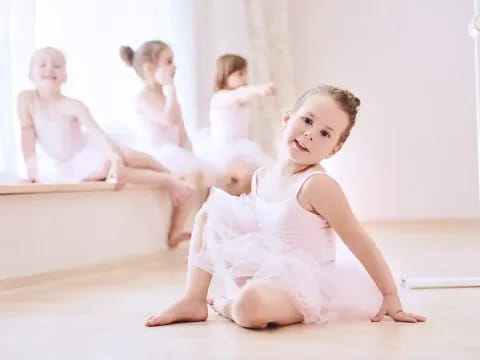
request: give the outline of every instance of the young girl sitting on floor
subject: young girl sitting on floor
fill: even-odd
[[[323,323],[329,319],[369,318],[373,321],[380,321],[386,314],[395,320],[414,323],[425,321],[425,317],[407,312],[403,308],[391,273],[380,251],[354,215],[340,186],[322,167],[321,162],[340,150],[354,125],[360,101],[351,92],[325,85],[309,90],[298,99],[291,112],[284,117],[283,150],[274,165],[254,172],[251,196],[233,197],[218,189],[213,188],[207,202],[197,216],[191,243],[185,293],[176,303],[146,321],[146,326],[157,326],[186,321],[205,321],[208,315],[207,308],[208,302],[220,314],[242,327],[260,329],[272,325],[286,325],[298,323]],[[364,267],[336,263],[337,234],[355,256]],[[212,274],[219,277],[226,289],[224,296],[206,301]]]

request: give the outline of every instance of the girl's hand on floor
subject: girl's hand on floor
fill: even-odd
[[[398,294],[389,294],[385,295],[381,306],[379,311],[376,316],[371,319],[371,321],[376,322],[381,321],[384,317],[386,315],[390,317],[395,321],[402,322],[407,322],[411,323],[422,322],[426,321],[426,317],[419,315],[403,311],[400,299],[399,300]]]

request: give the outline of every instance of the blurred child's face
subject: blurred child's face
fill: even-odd
[[[337,104],[330,96],[318,94],[312,95],[306,99],[302,106],[293,113],[285,116],[284,143],[288,150],[287,152],[290,159],[295,162],[304,165],[310,165],[319,163],[322,160],[329,157],[339,150],[338,142],[342,134],[347,128],[349,124],[348,116]]]
[[[66,69],[66,61],[64,56],[58,51],[54,49],[45,49],[38,52],[33,56],[31,65],[30,78],[37,88],[59,88],[67,80]]]
[[[244,68],[236,71],[232,73],[227,77],[226,84],[228,89],[235,89],[239,87],[245,86],[247,83],[247,69],[246,67]]]
[[[160,54],[156,68],[154,74],[154,78],[157,83],[161,85],[172,85],[176,70],[176,66],[174,63],[174,56],[172,50],[169,48],[165,48]]]

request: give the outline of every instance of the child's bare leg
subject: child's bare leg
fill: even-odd
[[[173,209],[172,220],[168,238],[168,246],[172,248],[178,245],[182,241],[190,239],[191,233],[185,230],[185,226],[188,219],[193,209],[195,201],[195,197],[192,197],[177,207]]]
[[[146,184],[156,185],[166,189],[170,192],[170,197],[174,207],[178,206],[192,196],[195,190],[193,186],[181,180],[170,174],[147,169],[140,169],[124,167],[121,172],[120,179],[117,179],[119,183]]]
[[[233,301],[224,296],[217,296],[219,297],[212,298],[208,300],[208,304],[220,315],[232,321],[232,313],[231,315],[232,303]],[[235,279],[235,282],[240,289],[252,278],[249,276],[247,277],[239,277]]]
[[[176,207],[192,196],[194,192],[194,187],[168,172],[164,172],[153,170],[146,168],[138,168],[125,166],[121,166],[118,170],[116,181],[120,184],[130,183],[134,184],[155,185],[164,188],[168,190],[173,204]],[[83,179],[83,181],[103,181],[108,177],[111,167],[111,162],[109,161],[102,165],[104,166]]]
[[[148,169],[157,171],[161,172],[170,173],[169,169],[167,168],[161,163],[148,154],[142,152],[136,151],[126,147],[122,147],[121,150],[123,159],[127,167]]]
[[[203,245],[203,231],[207,218],[207,214],[201,211],[197,215],[190,244],[189,253],[190,257],[188,267],[185,293],[180,300],[175,303],[162,312],[147,319],[145,325],[150,327],[166,325],[178,322],[192,322],[205,321],[208,316],[208,311],[206,299],[212,276],[211,274],[195,266],[192,257],[199,252]]]
[[[203,182],[203,176],[201,172],[196,172],[185,175],[185,181],[195,186],[196,191],[195,195],[174,209],[172,217],[172,222],[169,234],[168,243],[169,247],[175,247],[182,241],[190,239],[191,235],[190,231],[185,231],[185,224],[194,211],[199,208],[200,198],[202,203],[206,194],[204,193],[208,190]]]
[[[219,296],[208,300],[208,303],[213,309],[216,312],[227,319],[232,320],[232,305],[233,301],[223,296]]]
[[[263,281],[255,281],[246,284],[242,289],[238,298],[225,307],[225,316],[229,315],[234,322],[241,326],[246,328],[259,329],[266,328],[269,324],[281,326],[304,322],[304,317],[296,307],[292,298],[288,291],[283,288],[279,285],[273,282]]]

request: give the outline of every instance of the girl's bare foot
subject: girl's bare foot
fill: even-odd
[[[169,191],[171,200],[174,207],[175,207],[183,203],[193,195],[195,191],[195,187],[188,183],[178,179],[173,179],[171,186]]]
[[[172,248],[176,247],[180,242],[188,240],[191,238],[191,233],[182,231],[178,232],[174,232],[172,231],[168,239],[168,245],[171,249]]]
[[[195,322],[206,321],[208,316],[207,302],[187,297],[183,297],[164,311],[156,315],[150,316],[145,323],[145,326],[150,327],[167,325],[179,322]]]
[[[230,300],[225,297],[221,296],[222,297],[217,297],[213,299],[208,299],[208,303],[212,308],[215,312],[216,312],[221,316],[225,317],[227,319],[232,320],[231,310],[232,306],[232,300]]]

